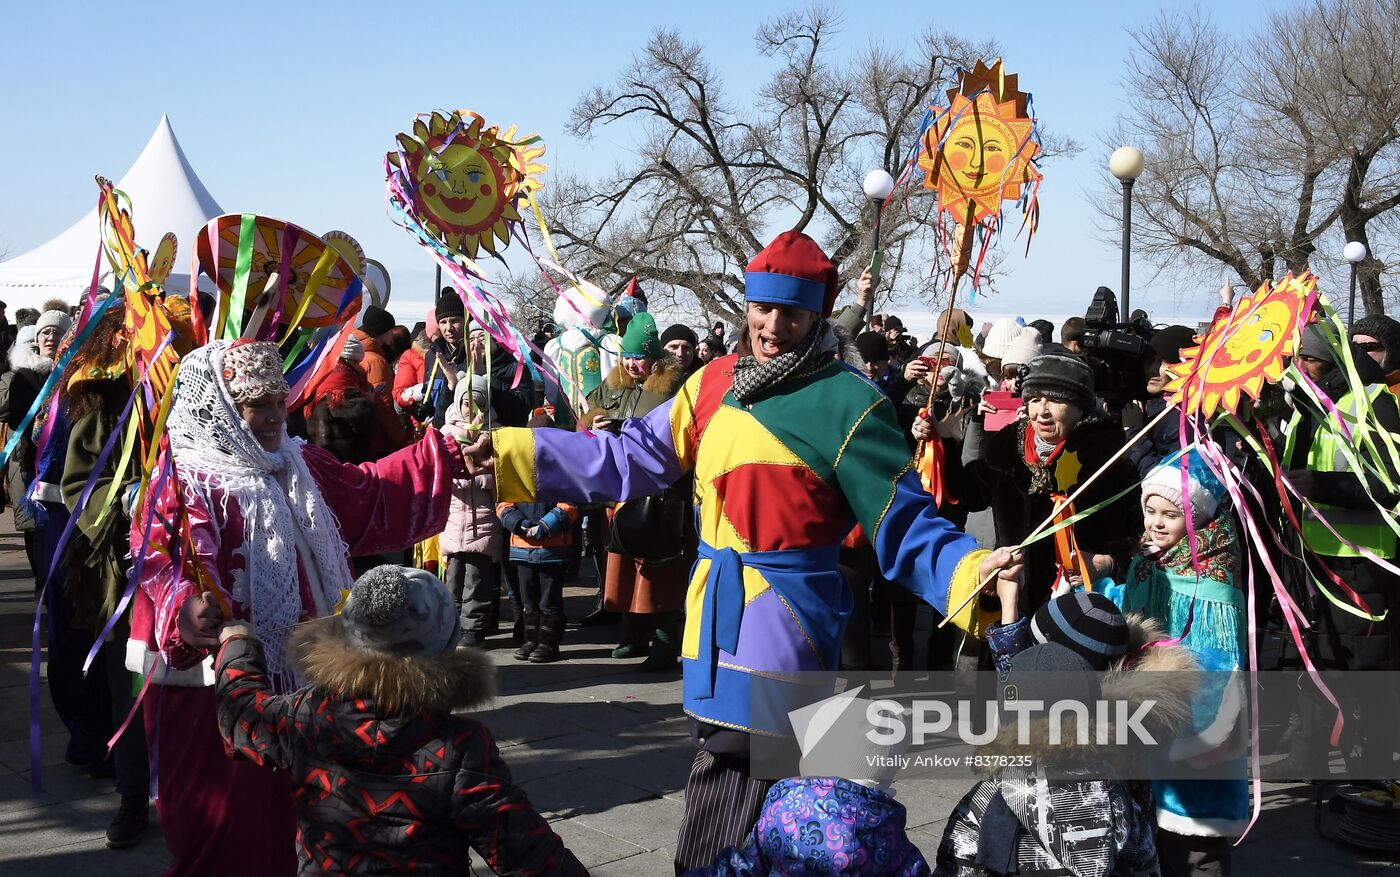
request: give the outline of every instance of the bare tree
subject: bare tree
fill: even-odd
[[[731,98],[700,46],[671,31],[657,30],[613,86],[590,89],[574,108],[571,132],[587,139],[601,127],[629,123],[641,141],[637,154],[602,179],[557,178],[547,193],[552,225],[570,266],[601,283],[637,275],[655,300],[694,298],[704,316],[736,321],[742,313],[744,267],[778,227],[804,230],[822,243],[839,267],[843,281],[859,273],[869,258],[873,207],[860,192],[860,180],[871,167],[883,167],[897,176],[916,141],[917,125],[939,86],[950,82],[957,67],[998,54],[995,42],[972,42],[935,28],[923,32],[909,53],[872,45],[844,61],[832,50],[841,22],[830,10],[816,7],[772,19],[759,27],[754,41],[761,56],[777,61],[774,74],[754,98]],[[887,255],[883,276],[903,294],[931,291],[941,276],[909,268],[919,254],[927,259],[933,197],[915,185],[884,212],[881,244]],[[1075,143],[1058,140],[1046,145],[1051,155],[1075,149]]]
[[[1144,175],[1134,187],[1134,249],[1162,268],[1206,269],[1223,265],[1251,287],[1286,271],[1308,270],[1319,253],[1340,249],[1340,237],[1369,243],[1367,226],[1400,204],[1400,177],[1396,164],[1400,117],[1400,32],[1395,27],[1400,0],[1307,0],[1305,5],[1274,15],[1257,33],[1236,37],[1224,33],[1201,13],[1164,14],[1132,35],[1139,50],[1130,55],[1124,84],[1132,106],[1107,136],[1105,145],[1138,144],[1149,156]],[[1362,267],[1360,278],[1368,312],[1382,311],[1381,260],[1373,255]],[[1117,236],[1120,204],[1117,182],[1107,177],[1098,202],[1105,235]]]

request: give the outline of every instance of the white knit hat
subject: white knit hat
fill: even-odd
[[[61,310],[53,309],[44,312],[39,318],[35,325],[36,334],[46,328],[57,327],[62,335],[66,333],[72,324],[71,318],[67,312]]]
[[[1220,481],[1206,465],[1195,448],[1189,448],[1186,457],[1186,483],[1189,494],[1194,525],[1199,527],[1213,519],[1225,493],[1225,488]],[[1182,456],[1178,451],[1154,467],[1142,481],[1142,502],[1145,509],[1148,498],[1155,496],[1160,496],[1179,509],[1184,509],[1183,491]]]
[[[1039,331],[1029,327],[1021,328],[1005,353],[1000,357],[1003,368],[1012,365],[1026,365],[1039,355],[1042,349],[1041,338]]]
[[[1002,359],[1009,350],[1012,343],[1023,328],[1012,319],[1002,319],[993,324],[984,341],[982,351],[985,356],[995,359]]]

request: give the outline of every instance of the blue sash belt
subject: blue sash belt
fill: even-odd
[[[740,553],[731,548],[718,549],[701,540],[697,558],[710,561],[701,613],[696,672],[686,673],[683,679],[686,698],[713,698],[719,650],[737,654],[741,621],[746,603],[743,573],[745,566],[757,570],[780,597],[784,595],[785,586],[794,578],[838,570],[840,545],[835,545],[801,549],[789,549]]]

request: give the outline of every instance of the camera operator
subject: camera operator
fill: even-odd
[[[1156,331],[1152,339],[1146,367],[1145,400],[1130,402],[1122,408],[1122,423],[1129,437],[1136,436],[1145,424],[1157,417],[1168,404],[1163,391],[1171,378],[1167,367],[1181,363],[1180,349],[1192,346],[1195,333],[1190,327],[1173,325]],[[1180,449],[1180,418],[1168,416],[1155,423],[1147,436],[1136,441],[1127,455],[1141,476],[1145,477],[1159,462]]]
[[[1099,286],[1085,314],[1081,343],[1084,357],[1092,370],[1097,391],[1098,411],[1109,420],[1121,425],[1123,410],[1129,403],[1147,399],[1147,367],[1153,330],[1144,313],[1136,311],[1132,320],[1120,323],[1116,295],[1108,287]]]
[[[1163,392],[1172,377],[1167,369],[1182,362],[1181,350],[1194,346],[1195,330],[1181,325],[1173,325],[1157,331],[1152,338],[1147,361],[1145,389],[1146,400],[1130,402],[1122,409],[1122,421],[1129,437],[1135,437],[1145,424],[1157,417],[1169,404]],[[1154,425],[1148,435],[1138,440],[1128,451],[1128,458],[1144,478],[1157,464],[1181,448],[1180,418],[1169,415]],[[1221,289],[1221,304],[1216,314],[1228,313],[1233,301],[1233,291],[1227,286]],[[1233,447],[1234,442],[1221,442],[1224,447]]]

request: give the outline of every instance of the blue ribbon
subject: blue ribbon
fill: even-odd
[[[686,674],[684,685],[688,697],[713,698],[719,650],[737,654],[741,623],[746,601],[743,577],[744,567],[756,569],[774,590],[779,590],[778,582],[781,576],[824,573],[837,569],[840,545],[799,549],[791,549],[740,553],[731,548],[716,548],[701,540],[697,557],[710,561],[701,611],[700,638],[697,660],[700,670],[699,674]]]

